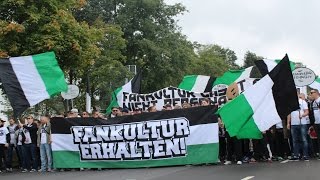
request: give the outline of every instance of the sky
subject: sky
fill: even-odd
[[[235,51],[238,58],[237,64],[243,65],[244,54],[248,51],[254,52],[258,55],[268,59],[281,59],[287,53],[291,61],[301,62],[320,76],[320,22],[320,13],[319,9],[320,5],[320,1],[316,0],[310,0],[306,1],[300,0],[165,0],[166,4],[182,3],[189,11],[177,17],[178,24],[182,29],[182,33],[188,37],[188,40],[196,41],[202,44],[217,44]]]

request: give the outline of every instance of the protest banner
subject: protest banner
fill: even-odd
[[[52,130],[52,140],[53,160],[55,168],[127,168],[150,167],[210,163],[214,163],[218,160],[219,145],[218,128],[216,110],[215,106],[193,107],[192,108],[141,114],[132,116],[123,116],[114,118],[107,120],[91,118],[51,118]]]

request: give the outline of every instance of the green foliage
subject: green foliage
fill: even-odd
[[[255,53],[248,51],[247,51],[244,58],[244,64],[242,68],[246,68],[251,66],[255,66],[255,63],[254,62],[258,60],[263,60],[263,57],[259,56],[258,57]],[[262,76],[259,70],[257,69],[259,68],[254,67],[252,71],[252,72],[251,76],[257,78],[261,78]]]

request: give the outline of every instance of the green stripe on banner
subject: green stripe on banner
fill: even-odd
[[[217,162],[218,158],[219,150],[219,143],[210,143],[212,144],[193,145],[187,146],[187,150],[188,154],[186,157],[177,157],[169,159],[149,160],[135,160],[127,161],[129,160],[119,161],[86,161],[80,162],[80,155],[78,151],[53,151],[53,160],[54,160],[53,164],[55,168],[115,168],[129,168],[150,167],[171,166],[175,165],[198,164],[209,163],[213,163]]]
[[[185,76],[183,80],[179,85],[178,88],[186,90],[191,91],[194,86],[195,83],[197,79],[198,75],[187,75],[189,76]]]
[[[230,85],[231,84],[235,82],[241,75],[245,70],[230,70],[226,72],[223,75],[223,76],[217,78],[215,82],[214,81],[214,86],[220,84]]]
[[[47,52],[49,53],[44,53],[32,56],[35,65],[46,87],[46,89],[49,95],[52,96],[62,91],[67,91],[68,88],[65,79],[64,74],[60,68],[53,52]]]

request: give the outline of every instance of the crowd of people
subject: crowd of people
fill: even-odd
[[[320,160],[319,154],[320,150],[320,138],[316,138],[320,131],[320,95],[318,90],[312,90],[306,99],[303,93],[298,93],[300,109],[291,113],[288,117],[265,132],[262,139],[238,139],[235,137],[230,137],[223,124],[223,120],[219,119],[219,163],[229,165],[233,162],[239,165],[246,163],[281,161],[285,160],[298,161],[300,160],[309,161],[309,158],[317,158]],[[46,115],[40,117],[38,121],[35,117],[30,115],[16,122],[14,118],[9,118],[9,125],[5,127],[4,120],[0,120],[0,172],[5,171],[12,172],[14,166],[13,157],[17,157],[16,166],[23,172],[52,172],[53,168],[51,144],[51,133],[50,116]],[[79,113],[77,109],[73,109],[65,114],[56,116],[71,118],[81,117],[85,118],[90,117],[94,118],[107,119],[119,116],[123,116],[134,115],[144,113],[139,107],[131,111],[127,108],[113,107],[110,115],[106,116],[98,111],[94,110],[91,114],[85,111]],[[210,105],[210,99],[205,98],[200,103],[184,103],[180,106],[172,106],[169,104],[164,105],[162,110],[167,111],[175,109],[187,108]],[[156,106],[152,106],[148,108],[148,112],[157,112]]]

